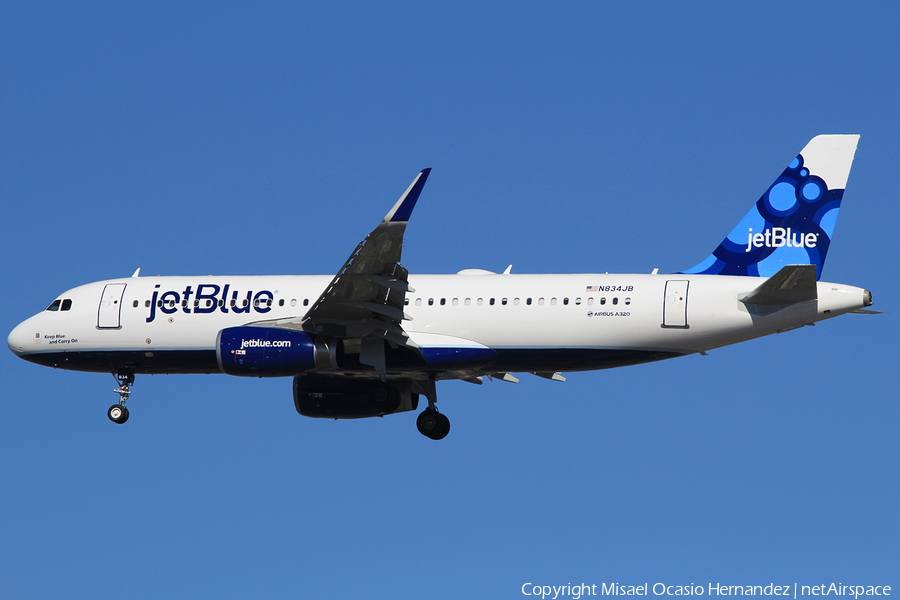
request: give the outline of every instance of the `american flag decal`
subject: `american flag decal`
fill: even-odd
[[[595,292],[599,291],[599,286],[587,286],[586,291],[587,292]]]

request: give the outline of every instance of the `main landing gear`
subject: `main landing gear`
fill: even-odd
[[[134,383],[134,373],[128,372],[116,372],[115,376],[119,384],[118,388],[113,391],[120,395],[119,403],[111,406],[108,410],[108,416],[110,420],[118,424],[123,424],[128,420],[129,412],[126,406],[126,401],[130,394],[130,385]]]
[[[440,440],[448,435],[450,428],[450,423],[448,418],[444,415],[438,412],[436,405],[436,388],[434,379],[427,381],[416,381],[414,390],[425,395],[428,401],[428,406],[417,418],[417,428],[422,435],[434,440]]]
[[[449,433],[450,427],[450,423],[449,418],[437,411],[437,409],[430,406],[423,411],[418,417],[416,422],[419,432],[429,438],[435,440],[443,439]]]

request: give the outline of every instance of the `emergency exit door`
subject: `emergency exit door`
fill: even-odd
[[[663,310],[663,327],[684,328],[688,328],[687,313],[688,290],[689,282],[685,280],[671,280],[666,282],[665,291],[665,296]]]
[[[126,285],[125,283],[115,283],[111,284],[107,284],[104,288],[99,307],[97,327],[101,329],[116,329],[120,327],[120,319],[122,299]]]

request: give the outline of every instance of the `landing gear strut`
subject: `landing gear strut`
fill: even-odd
[[[118,388],[113,391],[120,395],[119,403],[111,406],[108,410],[108,416],[110,420],[118,424],[123,424],[128,420],[129,412],[126,406],[126,401],[130,394],[130,385],[134,383],[134,373],[128,372],[116,372],[115,376],[119,384]]]
[[[450,423],[448,418],[444,415],[439,413],[435,405],[436,401],[436,388],[434,380],[424,382],[415,382],[416,387],[416,391],[424,394],[428,400],[428,406],[417,418],[417,428],[422,435],[434,440],[440,440],[448,435],[450,428]]]

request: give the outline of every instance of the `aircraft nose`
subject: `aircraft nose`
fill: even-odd
[[[25,352],[28,344],[33,342],[33,336],[38,335],[32,329],[28,321],[24,321],[12,330],[9,335],[7,340],[8,346],[12,352],[18,356],[22,356]]]

